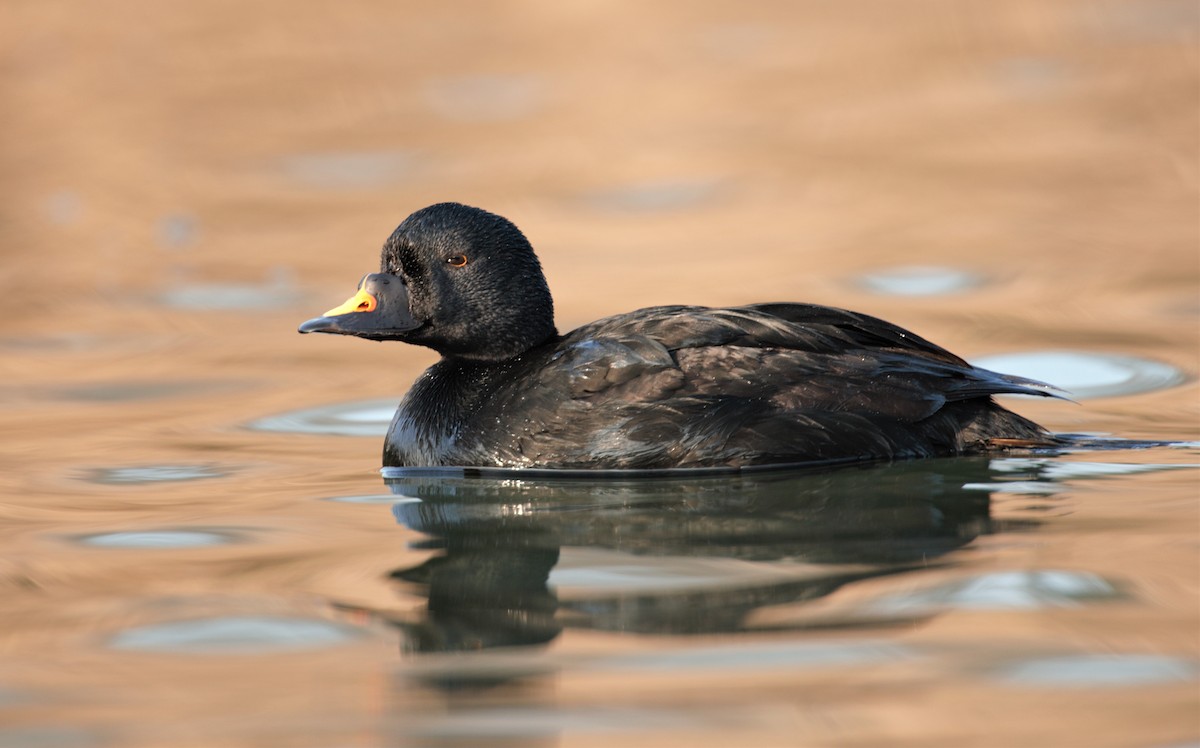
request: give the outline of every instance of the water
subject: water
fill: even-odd
[[[855,280],[864,287],[876,293],[906,296],[934,296],[966,292],[987,281],[970,273],[952,268],[914,266],[883,269],[879,271],[865,274]]]
[[[101,20],[47,3],[11,4],[0,76],[4,107],[0,304],[0,748],[374,746],[1187,746],[1200,742],[1200,433],[1195,4],[1184,0],[988,4],[961,14],[936,3],[544,4],[417,8],[406,4],[132,6],[118,0]],[[563,330],[604,315],[659,303],[737,304],[785,299],[838,305],[893,320],[975,362],[1063,386],[1075,402],[1005,398],[1005,404],[1072,438],[1071,449],[802,472],[639,480],[378,471],[382,436],[407,385],[433,360],[427,350],[294,333],[297,323],[341,301],[397,221],[413,209],[444,198],[471,202],[513,217],[539,247]]]
[[[839,735],[833,716],[864,713],[852,694],[865,688],[894,700],[911,698],[1055,701],[1080,710],[1116,697],[1130,710],[1190,701],[1200,662],[1189,647],[1191,615],[1169,586],[1181,582],[1167,570],[1196,551],[1192,528],[1168,525],[1172,506],[1191,503],[1200,459],[1196,446],[1108,442],[1106,447],[1043,456],[949,458],[827,471],[789,471],[745,476],[597,481],[391,470],[382,478],[295,465],[286,476],[252,477],[178,465],[132,466],[95,485],[126,493],[92,501],[126,507],[100,519],[70,493],[16,517],[7,580],[20,623],[9,623],[8,713],[58,715],[52,723],[24,722],[3,737],[12,745],[138,744],[168,739],[177,730],[266,745],[298,732],[336,743],[366,733],[400,743],[618,739],[652,743],[701,734],[720,740],[789,735],[793,699],[805,700],[804,735]],[[237,526],[149,526],[146,518],[243,515]],[[1010,490],[1014,477],[1055,488],[1031,500]],[[64,536],[61,530],[99,520],[107,531]],[[180,715],[173,693],[199,700]],[[350,440],[355,449],[373,451],[371,438]],[[259,507],[249,518],[239,496]],[[45,666],[69,659],[70,671]],[[264,692],[277,701],[264,711]]]
[[[357,629],[317,620],[261,616],[227,616],[195,620],[173,621],[125,629],[114,634],[108,642],[109,647],[120,650],[202,654],[264,654],[279,650],[292,650],[333,646],[356,636]]]

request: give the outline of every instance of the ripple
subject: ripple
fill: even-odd
[[[1009,610],[1014,609],[1026,610],[1051,607],[1069,607],[1085,602],[1118,598],[1120,594],[1115,586],[1100,576],[1091,573],[1054,570],[1041,571],[1003,572],[986,574],[908,593],[887,595],[872,603],[870,608],[892,614],[908,613],[943,608]]]
[[[74,540],[84,545],[105,548],[136,549],[165,549],[207,547],[222,545],[238,542],[239,538],[232,533],[222,531],[162,529],[164,530],[122,531],[75,536]]]
[[[962,486],[966,490],[970,490],[1022,495],[1052,495],[1067,492],[1068,488],[1052,482],[1031,481],[1001,481],[985,483],[981,482],[966,483]]]
[[[598,669],[673,671],[688,670],[726,670],[841,667],[862,664],[875,664],[914,657],[912,651],[904,646],[869,640],[863,641],[796,643],[699,647],[665,651],[648,652],[607,658],[595,664]]]
[[[1154,655],[1071,655],[1065,656],[1031,659],[1003,667],[995,673],[1002,680],[1016,684],[1061,687],[1110,687],[1147,685],[1192,680],[1200,670],[1194,662],[1178,658]]]
[[[174,284],[157,295],[156,302],[172,308],[194,310],[213,310],[274,309],[293,305],[305,299],[305,294],[295,286],[290,273],[285,270],[273,271],[272,277],[261,283],[210,283],[182,282]]]
[[[9,349],[20,352],[69,353],[83,351],[103,350],[111,355],[158,350],[175,346],[178,342],[177,337],[166,335],[154,335],[142,331],[131,335],[125,335],[118,333],[99,335],[75,332],[59,332],[27,337],[0,337],[0,349]]]
[[[101,347],[108,341],[95,335],[71,332],[69,333],[58,332],[47,335],[30,337],[0,338],[0,348],[22,351],[67,351],[90,350]]]
[[[157,234],[160,245],[172,249],[181,249],[195,243],[198,232],[198,222],[193,216],[182,214],[170,214],[159,219],[157,227]]]
[[[990,470],[1007,473],[1035,471],[1041,478],[1058,481],[1085,478],[1100,478],[1185,469],[1200,469],[1200,464],[1182,463],[1155,464],[1151,463],[1110,463],[1065,461],[1054,459],[1032,458],[996,458],[989,463]]]
[[[70,190],[62,190],[47,198],[44,205],[45,214],[51,223],[60,226],[67,226],[77,224],[84,212],[84,204],[78,193]]]
[[[86,472],[82,479],[94,483],[114,485],[122,485],[197,480],[224,477],[230,474],[230,470],[208,465],[145,465],[141,466],[110,468],[97,468]]]
[[[415,170],[418,160],[415,154],[405,151],[362,151],[358,152],[334,152],[298,154],[284,158],[281,163],[281,169],[284,175],[292,181],[315,187],[348,189],[380,187],[400,183],[410,179]]]
[[[328,621],[274,616],[232,616],[171,622],[128,629],[111,637],[108,644],[115,649],[157,652],[172,652],[188,654],[251,654],[325,647],[344,643],[362,634],[358,629]]]
[[[1029,378],[1050,384],[1065,391],[1074,399],[1083,399],[1136,394],[1169,388],[1185,381],[1186,377],[1183,372],[1165,363],[1116,354],[1050,350],[995,355],[976,359],[972,363],[984,368]]]
[[[0,727],[0,748],[87,748],[110,744],[108,740],[103,740],[97,735],[83,729],[62,725],[33,725],[31,726],[10,726]]]
[[[901,296],[935,296],[959,293],[975,288],[986,283],[983,276],[954,268],[935,266],[902,266],[860,275],[855,281],[866,289],[879,294]]]
[[[1016,91],[1028,94],[1045,94],[1060,88],[1072,81],[1072,77],[1068,68],[1059,61],[1050,58],[1026,56],[1003,59],[993,67],[993,72],[1000,81]]]
[[[0,708],[10,707],[15,705],[27,703],[32,700],[30,695],[26,692],[10,688],[6,686],[0,685]],[[0,742],[1,747],[4,742]]]
[[[132,402],[190,395],[204,395],[228,389],[236,385],[227,381],[198,381],[187,381],[105,382],[76,386],[54,391],[53,396],[64,399],[91,402]]]
[[[804,573],[793,566],[733,559],[668,556],[651,557],[597,549],[573,549],[564,553],[560,563],[549,573],[549,584],[560,591],[581,592],[605,592],[629,594],[701,588],[746,586],[793,580],[803,577]]]
[[[1191,39],[1192,32],[1200,22],[1200,6],[1189,0],[1142,0],[1141,2],[1128,4],[1108,3],[1097,7],[1105,9],[1097,17],[1093,26],[1098,31],[1118,39],[1131,39],[1143,42],[1149,40]]]
[[[1017,475],[1022,480],[997,480],[990,482],[973,482],[964,484],[963,489],[1024,495],[1050,495],[1067,492],[1071,489],[1064,482],[1085,479],[1099,479],[1156,472],[1200,468],[1200,464],[1188,463],[1164,464],[1126,463],[1071,462],[1054,459],[1018,457],[992,459],[988,466],[994,473]]]
[[[336,404],[289,412],[263,418],[248,424],[249,428],[262,431],[353,436],[385,436],[398,404],[398,400],[372,400]]]
[[[372,494],[370,495],[353,495],[328,497],[322,500],[343,503],[374,504],[392,504],[408,502],[419,501],[419,499],[409,498],[404,496],[391,494]]]
[[[724,62],[750,63],[761,59],[764,53],[780,36],[780,30],[761,23],[739,22],[720,23],[702,31],[697,37],[697,41],[702,49],[710,55]]]
[[[714,180],[696,180],[692,181],[671,181],[649,182],[590,193],[584,196],[584,201],[593,207],[605,210],[624,212],[647,212],[677,210],[693,207],[706,202],[715,197],[721,189],[721,182]]]
[[[528,75],[480,74],[449,77],[431,81],[425,87],[425,100],[432,109],[445,119],[463,122],[488,122],[511,121],[527,117],[537,111],[543,100],[543,83],[538,76]]]
[[[561,737],[563,732],[606,733],[653,730],[673,730],[694,729],[705,720],[694,715],[649,709],[609,707],[554,708],[553,707],[510,707],[460,710],[447,717],[418,718],[404,729],[408,735],[457,741],[469,740],[489,742],[518,738],[541,739]]]

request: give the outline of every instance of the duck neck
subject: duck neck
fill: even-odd
[[[414,386],[408,399],[423,412],[415,415],[418,421],[430,424],[437,431],[450,431],[470,417],[490,396],[497,382],[504,373],[521,360],[522,355],[494,361],[485,361],[452,356],[445,356],[427,371]]]
[[[483,344],[477,339],[456,347],[445,341],[428,344],[442,355],[440,363],[450,367],[460,367],[466,371],[476,367],[502,367],[521,358],[526,353],[558,338],[557,328],[551,322],[547,322],[538,329],[521,329],[518,333],[508,334],[500,329]]]

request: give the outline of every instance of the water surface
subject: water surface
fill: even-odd
[[[0,248],[0,434],[0,748],[159,748],[293,746],[902,746],[1186,746],[1200,742],[1200,463],[1197,7],[1191,0],[1018,0],[965,7],[939,2],[589,3],[471,4],[113,3],[90,15],[51,0],[6,7],[0,70]],[[807,301],[888,318],[972,361],[1062,386],[1075,402],[1005,398],[1004,404],[1075,440],[1071,449],[817,471],[645,479],[378,472],[382,437],[400,396],[434,357],[411,346],[296,334],[296,324],[343,300],[394,226],[413,209],[452,198],[508,215],[534,240],[553,290],[559,329],[647,305]]]

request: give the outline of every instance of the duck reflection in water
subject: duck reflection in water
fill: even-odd
[[[421,616],[388,615],[384,618],[405,632],[405,649],[418,652],[453,651],[546,644],[566,627],[676,635],[776,630],[748,621],[756,610],[820,598],[854,581],[952,563],[944,556],[992,530],[989,493],[977,487],[990,479],[987,457],[925,460],[822,472],[767,472],[734,476],[592,481],[566,478],[480,475],[478,471],[385,470],[385,481],[400,500],[392,510],[401,524],[431,537],[418,545],[439,553],[421,565],[392,571],[392,578],[429,600]],[[561,601],[549,579],[564,547],[574,554],[609,552],[622,560],[618,584],[590,585]],[[816,618],[782,628],[856,628],[913,623],[911,615],[901,620],[849,614],[840,619]],[[715,572],[702,578],[671,579],[672,572],[684,567]],[[632,568],[641,577],[622,576]]]

